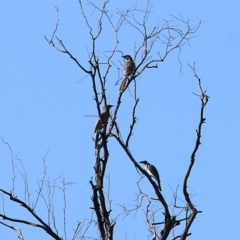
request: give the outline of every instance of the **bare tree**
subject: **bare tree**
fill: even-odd
[[[190,229],[199,211],[193,202],[187,188],[190,174],[195,162],[197,152],[201,143],[202,126],[205,122],[204,111],[209,99],[196,72],[195,65],[189,66],[198,82],[199,92],[196,96],[200,98],[201,103],[199,123],[196,132],[196,142],[190,157],[190,161],[184,178],[182,191],[185,201],[184,206],[178,206],[178,193],[174,193],[174,208],[179,213],[172,215],[169,210],[170,204],[166,202],[160,190],[160,184],[156,184],[147,171],[141,167],[131,151],[130,144],[134,128],[137,124],[136,109],[140,107],[138,95],[138,81],[139,77],[157,69],[159,64],[163,62],[174,51],[178,51],[179,55],[178,59],[181,71],[181,64],[180,55],[183,45],[189,42],[195,35],[202,22],[198,22],[197,26],[192,27],[189,21],[182,18],[173,17],[172,21],[163,20],[162,25],[149,26],[152,8],[150,1],[146,1],[146,7],[142,10],[136,5],[123,11],[116,9],[117,20],[108,9],[109,0],[105,1],[101,7],[92,2],[87,3],[98,16],[97,27],[91,21],[83,2],[79,0],[80,10],[88,30],[91,42],[87,49],[88,53],[88,59],[79,61],[61,39],[57,35],[59,20],[59,10],[56,6],[57,22],[51,38],[45,37],[46,41],[54,48],[70,57],[77,65],[91,82],[96,107],[99,117],[93,147],[95,154],[94,174],[95,178],[89,180],[92,190],[92,208],[94,212],[100,239],[105,240],[111,240],[114,236],[114,229],[117,219],[112,220],[111,214],[112,208],[108,203],[109,194],[104,192],[104,186],[110,184],[105,182],[106,168],[110,159],[109,148],[109,141],[114,141],[119,147],[123,149],[132,165],[132,171],[136,171],[141,175],[146,176],[155,192],[155,198],[150,198],[148,193],[142,191],[139,183],[135,184],[138,191],[136,208],[130,210],[122,205],[124,211],[138,211],[144,198],[147,202],[145,216],[152,239],[185,239],[191,235]],[[14,202],[18,203],[33,215],[37,223],[29,222],[22,219],[12,219],[4,213],[0,215],[4,220],[26,224],[41,228],[54,239],[64,239],[58,235],[54,222],[53,203],[45,198],[42,193],[43,183],[47,182],[46,177],[45,173],[38,189],[38,198],[32,206],[28,201],[19,199],[14,195],[14,191],[8,192],[2,189],[0,191]],[[118,94],[111,117],[108,107],[108,78],[116,76],[116,85],[122,80],[122,74],[118,72],[121,67],[119,60],[119,54],[123,55],[124,49],[120,48],[121,37],[120,36],[126,25],[139,36],[133,46],[134,55],[129,58],[135,65],[128,74],[127,66],[125,64],[125,86]],[[131,123],[127,134],[124,138],[119,127],[118,113],[122,106],[123,96],[129,87],[133,90],[133,96],[134,102],[131,114]],[[43,198],[48,208],[53,221],[53,228],[34,211],[39,197]],[[112,49],[102,49],[98,42],[104,35],[104,28],[109,28],[115,41]],[[78,223],[72,239],[76,239],[81,231],[81,239],[85,239],[85,234],[89,225],[94,221],[92,216],[90,222],[84,222],[86,228],[81,230],[82,224]],[[19,238],[23,239],[21,231],[4,223],[0,223],[17,231]],[[60,188],[65,197],[64,189],[67,183],[63,180]],[[183,226],[179,234],[175,234],[174,229],[178,226]],[[163,207],[162,215],[155,208],[156,204]],[[163,219],[160,223],[155,220],[157,215]],[[54,189],[49,185],[49,191]],[[105,107],[103,111],[100,107]],[[28,190],[26,182],[26,192]],[[65,239],[67,238],[65,230]]]

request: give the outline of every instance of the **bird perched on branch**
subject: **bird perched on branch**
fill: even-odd
[[[129,55],[123,55],[125,56],[121,56],[126,59],[126,61],[124,67],[123,74],[123,78],[119,91],[122,92],[125,90],[129,80],[128,77],[132,75],[134,73],[135,69],[135,64],[131,56]]]
[[[140,161],[140,163],[145,164],[145,170],[148,174],[149,176],[153,177],[157,180],[160,191],[163,191],[161,190],[160,179],[159,174],[155,166],[149,163],[145,160],[144,161]]]
[[[103,112],[102,110],[100,117],[97,120],[95,128],[95,129],[94,133],[95,132],[102,129],[105,125],[107,125],[109,117],[110,117],[110,113],[109,111],[112,106],[113,108],[113,105],[107,105],[103,108]]]

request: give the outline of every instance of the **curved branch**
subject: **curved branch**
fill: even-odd
[[[44,222],[35,212],[34,210],[29,207],[26,203],[14,196],[10,193],[2,189],[0,189],[0,191],[6,195],[8,195],[11,201],[18,203],[24,208],[28,210],[27,211],[32,214],[34,218],[38,220],[41,224],[33,223],[23,220],[11,218],[1,214],[0,215],[4,220],[7,220],[15,222],[19,222],[25,224],[26,224],[44,229],[47,233],[55,239],[57,240],[61,240],[61,238],[51,229],[49,225]]]
[[[9,228],[17,232],[18,233],[18,237],[20,240],[24,240],[24,239],[21,229],[19,229],[4,223],[0,221],[0,224],[4,225],[4,226]]]
[[[197,210],[197,209],[192,202],[189,196],[189,194],[187,190],[187,185],[190,174],[195,162],[195,157],[201,143],[201,137],[202,127],[205,122],[206,122],[206,118],[204,116],[204,111],[209,99],[209,97],[206,93],[206,91],[203,91],[201,84],[201,79],[197,76],[195,67],[195,63],[193,67],[189,65],[198,81],[200,91],[200,95],[194,94],[200,97],[201,102],[200,117],[198,127],[196,131],[197,135],[195,145],[192,153],[190,159],[190,163],[185,176],[184,178],[183,187],[183,193],[188,206],[191,210],[192,211],[190,215],[182,235],[181,236],[181,240],[182,240],[186,239],[189,234],[188,232],[197,214],[201,212]]]

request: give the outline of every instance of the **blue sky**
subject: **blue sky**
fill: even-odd
[[[173,200],[173,190],[179,185],[181,189],[183,179],[195,141],[195,130],[198,125],[200,102],[192,93],[198,93],[197,82],[188,66],[195,61],[199,76],[202,80],[203,87],[211,97],[205,112],[207,122],[203,127],[202,142],[189,183],[189,191],[194,195],[193,199],[198,209],[203,211],[196,219],[191,230],[193,235],[188,239],[235,239],[238,235],[238,219],[239,208],[238,199],[240,178],[239,173],[239,126],[240,119],[239,74],[240,38],[239,21],[240,2],[236,1],[211,1],[207,2],[195,1],[151,1],[155,8],[149,19],[149,26],[161,25],[163,20],[182,15],[184,19],[189,19],[192,26],[202,23],[195,37],[183,47],[180,57],[182,65],[181,74],[177,51],[170,54],[158,69],[148,70],[138,81],[138,96],[140,100],[136,114],[138,119],[130,145],[133,155],[140,160],[146,159],[157,167],[160,174],[164,197],[169,204]],[[36,196],[37,184],[43,173],[43,164],[42,157],[46,159],[48,175],[51,181],[60,176],[58,183],[64,178],[66,182],[76,183],[67,186],[67,228],[69,240],[78,221],[91,218],[91,187],[88,181],[93,177],[94,153],[93,133],[96,117],[89,117],[85,115],[97,115],[90,81],[69,57],[51,48],[44,39],[44,35],[50,38],[56,22],[55,5],[59,7],[59,28],[57,35],[80,62],[87,67],[87,49],[91,44],[85,24],[81,16],[78,1],[44,1],[36,2],[30,1],[20,2],[1,0],[0,5],[1,52],[0,59],[0,106],[1,112],[0,135],[12,147],[13,159],[21,159],[28,176],[32,202]],[[118,216],[122,211],[119,205],[134,203],[137,191],[136,182],[141,178],[115,140],[110,139],[110,158],[106,174],[111,178],[110,195],[112,202],[112,219],[119,217],[115,229],[115,239],[145,239],[149,236],[142,210],[129,217]],[[7,146],[1,142],[0,149],[2,166],[0,170],[1,182],[0,188],[11,191],[12,183],[11,154]],[[127,90],[124,94],[118,121],[124,136],[128,130],[131,118],[129,114],[134,103],[130,94]],[[134,52],[134,43],[138,40],[132,29],[126,25],[120,37],[119,49],[131,56]],[[54,200],[58,230],[63,237],[62,207],[63,203],[60,189],[56,194]],[[108,82],[107,94],[110,104],[115,104],[118,93],[118,86],[114,86],[118,73],[116,68]],[[21,228],[26,239],[51,239],[39,229],[26,226],[14,225]],[[106,28],[97,46],[100,56],[112,46],[112,32]],[[5,211],[13,217],[25,217],[31,221],[31,217],[5,199]],[[17,160],[16,195],[20,198],[24,196],[24,184],[19,171],[23,172]],[[116,18],[116,8],[123,9],[133,6],[136,1],[123,1],[116,3],[109,3],[109,10]],[[17,239],[16,233],[1,226],[0,239]],[[145,177],[141,181],[142,188],[154,198],[154,194]],[[42,202],[36,211],[46,220],[46,208]],[[94,24],[96,11],[89,13]],[[87,233],[91,236],[97,236],[93,228]]]

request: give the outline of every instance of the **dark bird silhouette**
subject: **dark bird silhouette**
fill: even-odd
[[[126,59],[126,61],[124,67],[123,74],[123,78],[119,91],[122,92],[125,90],[129,80],[128,77],[132,75],[134,73],[135,69],[135,64],[131,56],[129,55],[123,55],[125,56],[121,56]]]
[[[109,117],[110,117],[110,113],[109,111],[112,106],[113,108],[113,105],[107,105],[103,108],[103,112],[102,110],[100,117],[97,120],[95,127],[95,132],[102,129],[105,125],[107,125]]]
[[[163,191],[161,190],[160,179],[159,174],[155,166],[149,163],[145,160],[144,161],[140,161],[140,163],[145,164],[145,170],[148,174],[149,176],[153,177],[157,180],[160,191]]]

